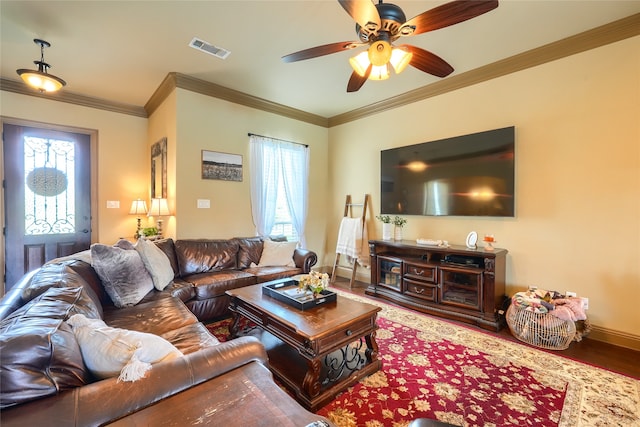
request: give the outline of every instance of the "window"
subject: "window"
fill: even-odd
[[[295,227],[289,211],[286,193],[285,190],[283,181],[281,178],[278,184],[276,201],[275,216],[274,223],[269,235],[276,236],[285,235],[288,241],[299,241],[299,236]]]
[[[250,141],[251,187],[252,213],[258,235],[285,235],[289,241],[299,241],[301,246],[305,247],[304,228],[306,219],[308,184],[308,146],[259,136],[251,134]]]

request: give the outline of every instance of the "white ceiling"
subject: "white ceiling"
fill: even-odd
[[[34,68],[33,61],[40,58],[39,46],[33,43],[33,38],[43,38],[53,45],[45,51],[45,60],[53,67],[48,71],[68,81],[65,91],[142,107],[169,72],[177,72],[208,81],[264,99],[325,117],[331,117],[429,85],[439,79],[410,67],[403,73],[381,82],[368,81],[357,93],[346,93],[346,86],[351,73],[348,58],[361,50],[345,52],[293,63],[282,63],[281,56],[314,46],[336,42],[357,40],[354,22],[336,0],[178,1],[10,1],[0,0],[0,57],[2,78],[17,80],[16,68]],[[401,42],[415,45],[439,55],[453,66],[455,75],[640,12],[640,0],[567,0],[501,0],[497,9],[468,21],[432,32],[405,38]],[[224,61],[187,46],[194,36],[231,51],[231,55]],[[446,1],[395,0],[409,19]]]

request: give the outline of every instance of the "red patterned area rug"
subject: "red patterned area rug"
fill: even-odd
[[[338,290],[339,294],[345,297],[382,306],[376,337],[383,366],[382,370],[362,380],[340,394],[316,413],[327,417],[340,427],[375,427],[382,426],[403,427],[416,418],[435,419],[459,426],[640,426],[640,381],[493,336],[471,328],[462,327],[438,319]],[[210,330],[223,341],[226,337],[229,321],[209,325]]]

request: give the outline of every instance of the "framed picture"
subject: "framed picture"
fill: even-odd
[[[241,155],[202,150],[202,179],[210,179],[230,181],[243,181],[243,160]]]
[[[151,146],[151,198],[167,198],[167,138],[163,138]]]

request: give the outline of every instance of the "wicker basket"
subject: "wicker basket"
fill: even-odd
[[[506,312],[506,321],[513,335],[518,339],[529,344],[545,349],[556,350],[562,350],[567,349],[576,336],[576,327],[574,322],[570,320],[563,320],[547,313],[538,313],[511,304]]]

